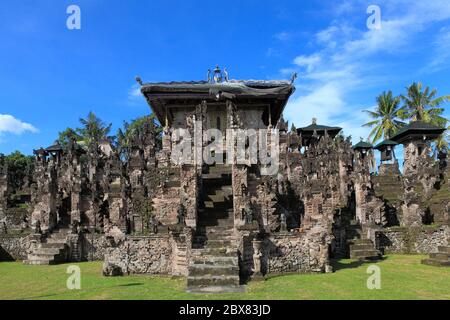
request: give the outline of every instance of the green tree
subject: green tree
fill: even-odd
[[[24,178],[31,175],[34,169],[34,156],[27,156],[18,151],[16,151],[4,157],[4,159],[8,168],[8,180],[14,190],[18,190],[22,187],[24,182]]]
[[[85,119],[81,118],[79,120],[82,126],[81,128],[77,128],[76,131],[82,138],[86,145],[90,145],[93,143],[97,143],[102,139],[107,138],[111,130],[112,124],[107,125],[91,111]]]
[[[82,141],[83,139],[83,137],[77,133],[78,132],[76,131],[80,129],[74,129],[68,127],[65,131],[59,132],[58,142],[64,147],[71,141]]]
[[[384,139],[388,139],[393,136],[398,129],[404,125],[404,123],[398,119],[400,110],[400,97],[393,97],[392,90],[387,92],[384,92],[376,98],[377,106],[375,111],[365,110],[363,112],[367,113],[373,120],[363,125],[365,127],[373,127],[369,135],[369,139],[374,143],[382,138]]]
[[[431,90],[427,85],[424,89],[420,82],[413,84],[406,88],[408,94],[400,96],[404,103],[399,116],[403,119],[410,119],[414,121],[422,121],[441,126],[445,126],[448,120],[441,115],[445,110],[439,106],[450,100],[450,95],[437,97],[437,90],[435,89]]]
[[[448,124],[448,120],[443,116],[444,108],[440,107],[443,103],[450,101],[450,95],[448,95],[437,97],[437,89],[430,90],[428,86],[424,87],[420,82],[412,84],[406,88],[408,94],[400,96],[404,103],[404,105],[400,111],[400,117],[403,119],[409,119],[415,121],[422,121],[449,129]],[[440,149],[448,147],[448,134],[445,133],[438,138],[435,144],[437,149]]]
[[[144,124],[151,123],[152,127],[155,132],[156,140],[156,147],[159,148],[161,144],[161,140],[162,128],[156,118],[154,114],[150,114],[152,115],[140,117],[129,122],[124,121],[123,125],[123,129],[119,127],[117,134],[117,145],[123,155],[126,159],[129,155],[129,149],[131,145],[132,138],[144,130]]]

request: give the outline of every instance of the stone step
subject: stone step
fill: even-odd
[[[233,214],[230,209],[224,208],[219,208],[221,209],[215,208],[203,208],[203,210],[199,210],[198,212],[197,219],[201,221],[209,218],[218,219],[233,219]]]
[[[208,202],[210,202],[211,201],[217,204],[224,205],[224,206],[232,202],[228,202],[225,200],[230,199],[231,195],[219,194],[214,194],[212,195],[207,195],[203,198]]]
[[[209,186],[207,183],[205,187],[203,190],[203,194],[207,195],[222,194],[231,195],[232,193],[232,186],[230,185]]]
[[[234,226],[203,226],[199,225],[197,228],[197,234],[200,235],[206,235],[207,237],[212,234],[230,235],[234,234]]]
[[[30,260],[28,259],[23,261],[23,264],[30,265],[51,265],[56,264],[56,262],[46,259],[36,259]]]
[[[233,245],[234,241],[227,239],[208,239],[206,243],[206,247],[211,248],[224,247],[228,247]]]
[[[358,250],[372,250],[374,249],[374,245],[371,243],[369,244],[358,244],[350,245],[350,249],[351,251]]]
[[[189,286],[186,291],[189,293],[200,294],[213,294],[234,293],[241,293],[245,292],[245,286]]]
[[[433,259],[445,261],[450,260],[450,254],[448,253],[431,253],[430,256],[431,259]]]
[[[191,264],[189,267],[189,275],[192,276],[208,276],[206,275],[215,276],[238,275],[239,275],[239,268],[238,266],[228,265],[219,265],[197,264]]]
[[[53,244],[59,244],[63,245],[66,244],[66,239],[64,238],[65,239],[57,238],[47,238],[46,243]]]
[[[213,210],[206,208],[205,211],[201,212],[198,213],[197,219],[199,222],[211,220],[219,220],[230,221],[234,221],[234,218],[232,213],[231,213],[227,210]]]
[[[194,286],[198,287],[205,286],[239,286],[240,282],[240,279],[238,275],[215,276],[208,275],[204,276],[192,276],[188,275],[187,282],[188,287],[192,287]]]
[[[226,202],[227,205],[224,207],[220,207],[216,208],[212,207],[213,208],[206,207],[202,207],[198,208],[198,214],[201,215],[216,215],[218,214],[223,215],[227,215],[232,216],[233,214],[233,203],[231,202]],[[212,202],[207,200],[206,200],[206,202]]]
[[[229,229],[233,227],[234,225],[234,221],[218,220],[210,220],[206,221],[200,221],[198,224],[199,227],[211,228],[218,227],[228,228]]]
[[[216,233],[212,232],[214,233],[203,234],[199,234],[195,235],[194,239],[203,240],[227,240],[236,241],[236,237],[233,235],[229,233],[225,233],[219,232]]]
[[[31,260],[35,260],[33,259],[40,260],[38,259],[49,260],[54,260],[55,258],[58,254],[51,254],[43,252],[36,251],[28,255],[28,259]]]
[[[444,261],[428,258],[430,259],[425,259],[420,262],[423,264],[432,266],[445,267],[450,267],[450,261]]]
[[[64,248],[66,244],[67,243],[63,243],[55,242],[50,243],[46,242],[48,243],[42,243],[40,246],[40,248]]]
[[[65,248],[54,248],[56,247],[45,248],[41,247],[35,250],[37,251],[35,252],[55,255],[62,253],[60,252]]]
[[[55,233],[51,234],[48,238],[49,239],[66,240],[68,236],[68,234],[64,233]]]
[[[202,178],[204,182],[207,181],[208,183],[215,182],[221,182],[223,183],[225,181],[231,180],[231,174],[227,173],[224,174],[220,173],[208,173],[206,174],[202,174]],[[217,181],[214,181],[215,180]]]
[[[373,250],[356,250],[350,251],[350,258],[353,259],[364,259],[379,258],[380,256],[380,252],[377,250],[371,249]]]
[[[206,199],[205,198],[204,205],[205,209],[212,208],[210,209],[214,209],[220,212],[225,211],[231,210],[232,208],[232,202],[218,201],[213,201]]]
[[[61,230],[57,230],[52,232],[50,236],[51,237],[66,237],[71,234],[72,234],[72,230],[68,229],[65,229]]]
[[[206,247],[208,248],[194,249],[192,251],[192,257],[196,256],[212,258],[212,257],[216,258],[222,258],[220,257],[227,258],[233,258],[237,256],[236,250],[235,249],[225,248],[216,248]]]
[[[191,261],[191,265],[204,265],[223,266],[232,267],[236,266],[236,268],[239,264],[239,261],[237,256],[236,255],[227,257],[228,256],[214,256],[197,255],[193,256]]]
[[[360,238],[362,239],[354,239],[350,241],[351,244],[358,245],[366,245],[368,244],[373,245],[373,244],[372,240],[364,238]]]
[[[438,246],[438,249],[439,253],[445,253],[450,254],[450,246]]]
[[[232,167],[230,166],[212,166],[208,168],[208,172],[211,173],[232,174]]]

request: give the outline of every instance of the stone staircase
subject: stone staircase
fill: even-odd
[[[360,225],[352,219],[346,227],[346,233],[348,246],[349,250],[348,249],[350,259],[367,260],[376,260],[381,258],[382,256],[381,252],[375,248],[373,241],[367,238],[364,233]]]
[[[244,286],[240,286],[239,265],[237,252],[236,239],[234,235],[234,224],[231,179],[231,168],[224,166],[214,166],[209,168],[208,172],[203,175],[203,207],[199,209],[197,231],[194,238],[189,267],[189,274],[187,280],[187,291],[197,293],[209,293],[242,292]]]
[[[52,232],[43,243],[42,243],[32,252],[28,254],[27,260],[24,260],[23,264],[34,265],[52,265],[60,263],[63,263],[67,261],[68,254],[67,235],[71,233],[71,229],[67,228],[60,228]]]
[[[380,251],[376,249],[371,239],[360,238],[362,239],[355,239],[350,241],[350,259],[367,260],[375,260],[380,259],[382,255]]]
[[[421,260],[422,264],[434,266],[445,267],[450,267],[450,239],[447,239],[447,246],[439,246],[438,248],[438,252],[436,253],[431,253],[429,258],[427,259]]]

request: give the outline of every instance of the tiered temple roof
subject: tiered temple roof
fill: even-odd
[[[169,108],[190,105],[194,106],[198,104],[203,100],[209,103],[218,103],[226,99],[230,99],[236,102],[241,106],[258,103],[270,106],[272,120],[275,124],[280,117],[290,96],[296,90],[291,82],[287,81],[245,80],[230,80],[222,82],[201,81],[179,82],[170,82],[148,83],[141,85],[141,91],[146,98],[153,111],[161,123],[164,123],[167,114],[169,124],[171,121],[171,116]]]
[[[398,143],[402,143],[409,140],[415,140],[419,139],[432,140],[437,138],[447,129],[436,126],[432,124],[421,121],[414,121],[403,127],[390,139]]]
[[[394,146],[398,145],[398,143],[392,140],[388,139],[386,139],[374,147],[374,149],[381,151],[385,149],[389,146]]]

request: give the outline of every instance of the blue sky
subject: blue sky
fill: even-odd
[[[144,81],[201,80],[206,77],[206,70],[218,64],[227,68],[232,79],[289,79],[293,71],[298,71],[297,90],[286,109],[285,116],[298,126],[310,124],[312,117],[317,117],[320,123],[340,126],[357,141],[360,136],[367,137],[368,131],[360,125],[368,120],[361,110],[374,107],[377,94],[390,89],[399,95],[412,81],[420,81],[438,90],[441,95],[450,93],[449,75],[450,41],[450,0],[418,1],[404,0],[340,1],[229,1],[59,0],[12,0],[0,2],[0,153],[7,153],[18,150],[31,155],[33,148],[50,145],[61,130],[78,125],[78,120],[92,110],[106,122],[114,124],[114,131],[125,121],[150,113],[150,109],[136,89],[134,77],[139,74]],[[68,30],[66,26],[66,8],[73,3],[81,8],[81,30]],[[372,4],[380,6],[382,19],[381,30],[367,29],[367,7]]]

